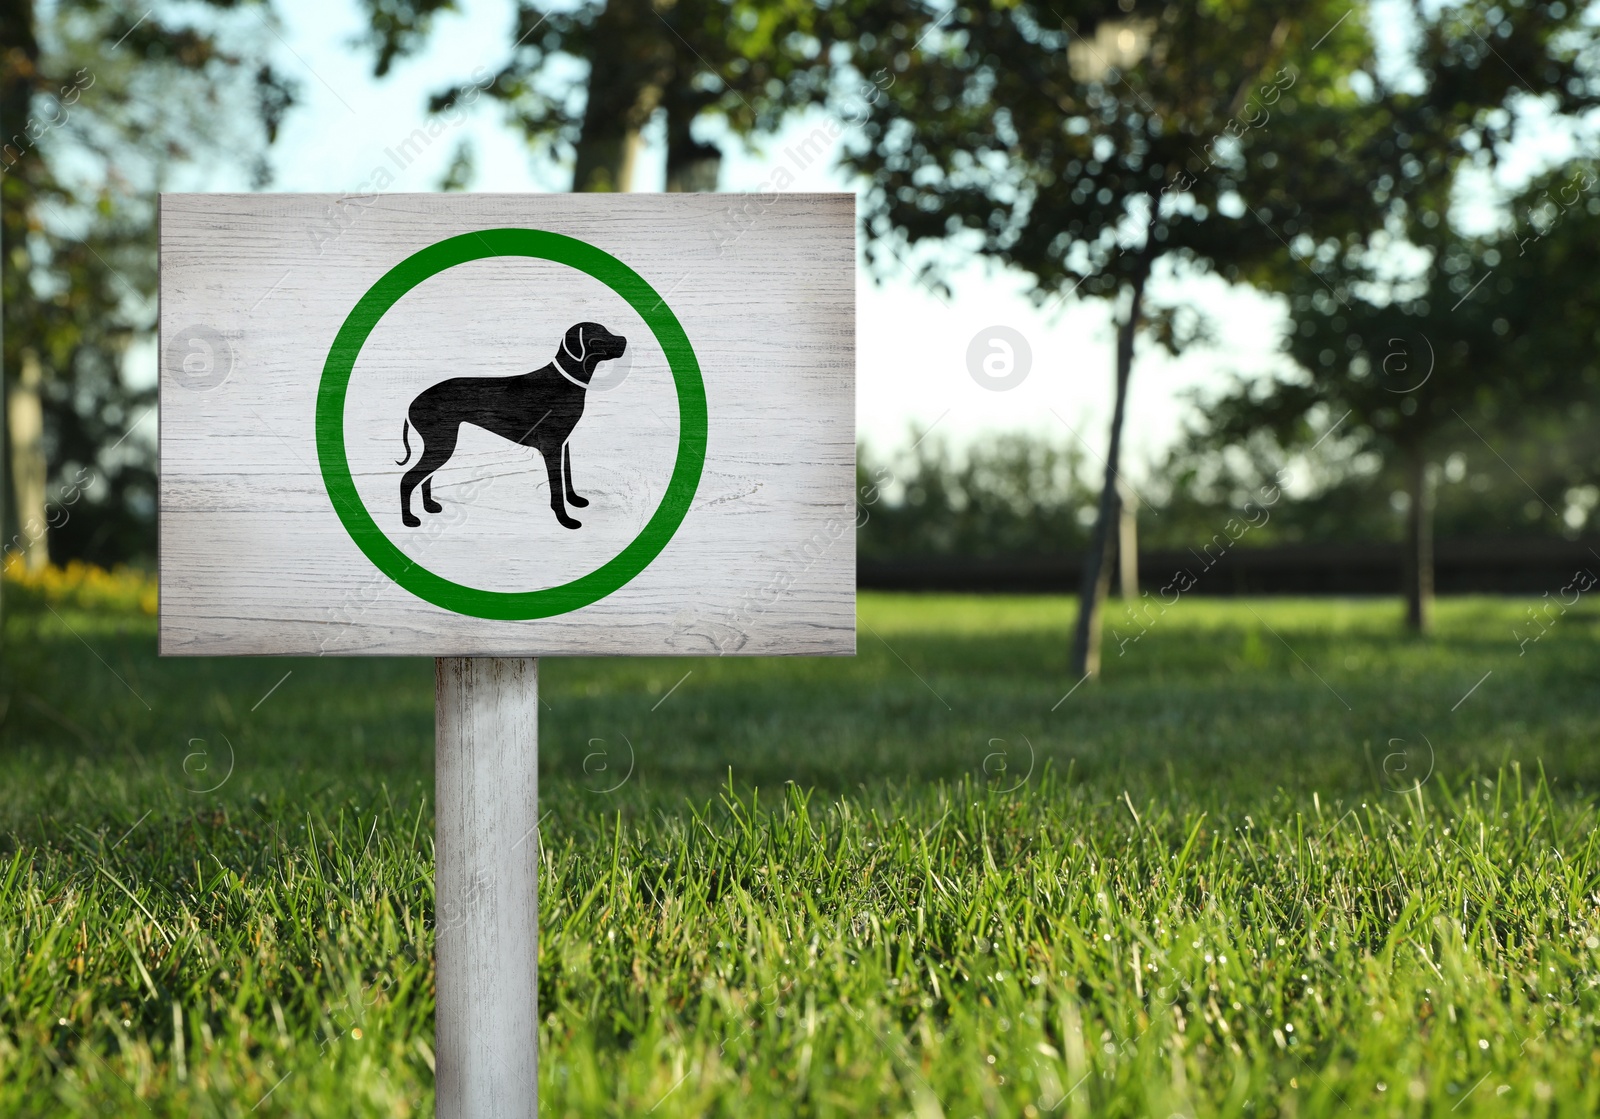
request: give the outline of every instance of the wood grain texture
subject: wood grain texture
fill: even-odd
[[[854,201],[851,195],[164,195],[161,204],[161,646],[163,654],[688,655],[848,654],[854,652]],[[452,235],[503,227],[544,229],[585,240],[624,261],[667,301],[688,335],[702,370],[709,412],[706,462],[689,512],[667,547],[630,583],[582,610],[534,621],[487,621],[436,607],[390,581],[358,548],[335,513],[319,467],[314,425],[318,387],[332,341],[351,309],[374,282],[410,254]],[[503,257],[460,264],[417,286],[380,319],[352,373],[343,432],[357,492],[384,534],[423,568],[468,587],[514,592],[561,585],[604,564],[637,534],[664,494],[678,445],[677,397],[664,353],[639,315],[600,282],[553,262]],[[537,452],[469,425],[433,488],[444,510],[413,530],[401,525],[398,492],[407,408],[418,392],[453,376],[514,376],[551,363],[568,327],[587,319],[629,338],[626,360],[595,375],[621,382],[591,390],[570,441],[575,489],[589,499],[579,531],[562,528],[551,513],[544,463]]]
[[[537,659],[528,658],[443,658],[436,660],[436,1116],[440,1119],[537,1119],[537,705]]]

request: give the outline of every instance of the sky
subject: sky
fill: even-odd
[[[954,272],[949,299],[919,283],[908,267],[874,280],[862,263],[857,274],[858,436],[882,453],[931,435],[960,446],[1006,431],[1029,430],[1063,442],[1081,438],[1090,462],[1104,453],[1113,382],[1113,341],[1108,308],[1102,302],[1068,299],[1039,309],[1026,296],[1026,278],[974,259]],[[283,0],[276,62],[301,85],[301,101],[287,119],[273,150],[274,190],[358,191],[380,166],[395,167],[387,153],[427,121],[425,103],[432,92],[494,73],[507,53],[514,8],[508,0],[463,0],[462,11],[440,16],[426,53],[397,63],[384,81],[371,78],[371,53],[354,46],[365,25],[352,0]],[[1211,316],[1217,340],[1174,359],[1159,351],[1141,351],[1134,368],[1126,433],[1127,473],[1136,480],[1146,475],[1192,414],[1186,394],[1221,388],[1233,373],[1257,374],[1284,366],[1278,348],[1285,315],[1275,299],[1213,279],[1158,279],[1150,287],[1156,299],[1187,299]],[[496,106],[485,97],[398,175],[390,191],[434,191],[462,140],[471,142],[477,166],[470,189],[484,191],[548,191],[568,189],[570,171],[533,160],[522,142],[501,124]],[[796,157],[801,142],[828,122],[818,109],[754,148],[732,143],[723,164],[721,190],[756,191],[784,166],[798,191],[857,190],[855,183],[833,165],[843,137],[828,141],[826,154],[809,160]],[[633,189],[660,190],[664,177],[664,150],[656,141],[648,148]]]

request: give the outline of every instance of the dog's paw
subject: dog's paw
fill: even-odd
[[[585,508],[590,504],[587,499],[576,495],[570,495],[567,499],[568,504],[580,508]]]
[[[581,522],[569,516],[557,513],[557,519],[565,528],[572,529],[577,529],[581,528]]]
[[[402,520],[404,525],[411,528],[420,527],[422,522],[418,516],[409,512],[403,511],[402,516]]]
[[[424,498],[423,502],[424,510],[432,514],[443,513],[443,506],[437,501],[431,498]]]

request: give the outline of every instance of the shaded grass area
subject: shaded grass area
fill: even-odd
[[[1527,645],[1526,602],[1445,600],[1433,640],[1401,637],[1398,607],[1380,602],[1188,601],[1139,625],[1114,618],[1104,680],[1079,686],[1064,674],[1072,605],[1063,599],[864,596],[857,659],[548,661],[542,665],[541,1104],[549,1115],[1042,1115],[1592,1114],[1599,1106],[1600,855],[1593,790],[1600,781],[1600,613],[1580,603]],[[432,1099],[432,665],[412,660],[157,660],[147,619],[49,611],[7,617],[0,670],[0,1114],[431,1115]]]

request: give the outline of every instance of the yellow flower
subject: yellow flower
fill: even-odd
[[[0,573],[10,593],[24,601],[89,610],[141,613],[154,617],[158,608],[158,588],[154,577],[143,571],[125,566],[109,570],[77,560],[70,561],[64,568],[48,565],[37,571],[28,571],[21,555],[14,552],[5,557]]]

